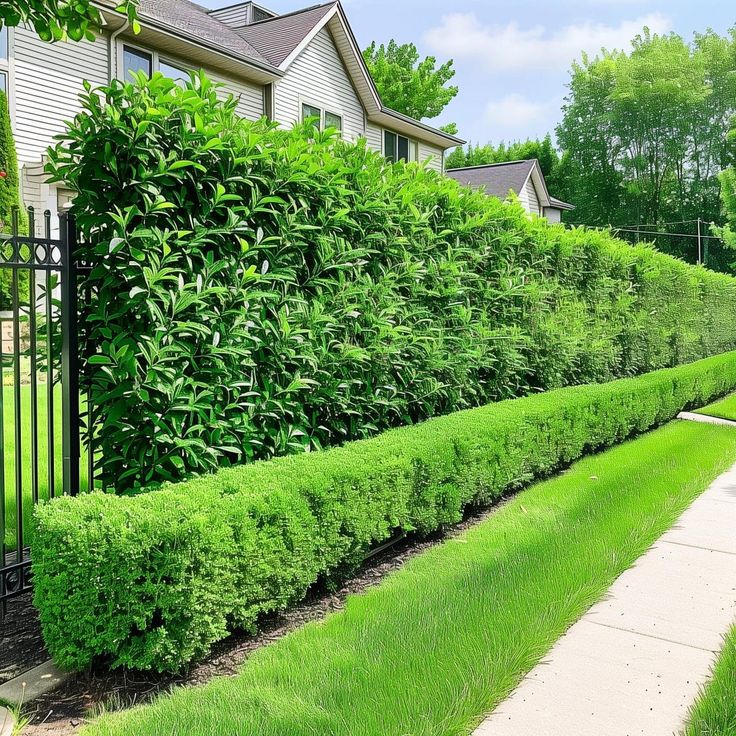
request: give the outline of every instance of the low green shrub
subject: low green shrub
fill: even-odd
[[[92,300],[82,303],[82,355],[89,359],[100,481],[119,492],[226,466],[368,437],[385,429],[538,391],[629,376],[736,349],[736,280],[612,238],[610,234],[552,226],[417,164],[390,164],[363,143],[349,144],[309,127],[285,132],[268,123],[238,119],[234,101],[222,103],[215,88],[203,77],[185,89],[159,75],[84,94],[82,111],[50,156],[50,173],[78,193],[72,207],[84,240],[78,255],[95,266],[85,276]]]
[[[683,408],[701,404],[736,387],[736,351],[690,364],[604,384],[573,387],[459,412],[332,449],[230,468],[134,497],[97,493],[54,501],[37,509],[33,561],[35,598],[49,652],[62,667],[83,668],[100,656],[116,666],[173,671],[205,651],[234,628],[254,629],[260,616],[297,602],[316,581],[337,579],[360,563],[366,551],[399,530],[427,533],[458,521],[466,505],[491,503],[500,495],[600,447],[605,447],[674,417]]]

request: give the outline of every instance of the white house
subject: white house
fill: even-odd
[[[203,68],[211,78],[224,84],[223,93],[237,95],[240,115],[254,120],[265,116],[287,127],[308,117],[317,116],[323,126],[338,127],[346,140],[365,138],[370,146],[392,160],[418,160],[442,171],[445,150],[463,142],[457,138],[385,107],[380,99],[340,3],[332,2],[283,15],[276,14],[250,1],[210,11],[187,0],[139,0],[140,33],[134,35],[126,18],[114,11],[118,0],[98,0],[105,24],[94,41],[44,43],[29,28],[3,29],[0,33],[0,89],[7,91],[21,173],[24,205],[55,211],[67,202],[71,194],[58,185],[48,185],[43,169],[44,155],[53,138],[78,111],[83,79],[100,86],[114,79],[125,79],[131,70],[159,71],[174,78],[187,78],[190,70]]]
[[[545,217],[551,222],[560,222],[562,210],[571,210],[575,207],[550,195],[539,162],[535,159],[526,160],[449,169],[446,174],[462,184],[484,190],[487,195],[505,199],[511,191],[518,196],[520,204],[531,214]]]

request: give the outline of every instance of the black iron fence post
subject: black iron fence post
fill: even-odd
[[[80,490],[80,411],[79,390],[78,311],[76,248],[76,229],[73,217],[65,213],[60,216],[60,234],[62,263],[60,288],[61,294],[62,358],[62,388],[63,492],[72,495],[77,495]]]
[[[62,493],[76,495],[83,489],[81,482],[82,419],[80,415],[81,389],[79,345],[78,290],[83,277],[80,267],[76,227],[72,216],[60,216],[60,235],[52,239],[51,211],[43,212],[43,237],[36,236],[36,213],[29,207],[27,233],[24,218],[15,212],[10,223],[1,223],[0,238],[0,271],[8,274],[9,293],[4,296],[2,306],[11,310],[2,318],[10,323],[10,335],[0,338],[0,436],[9,439],[0,449],[0,625],[8,602],[31,588],[32,527],[29,523],[34,504]],[[56,480],[57,443],[61,439],[63,483]],[[42,434],[46,436],[46,479],[40,466]],[[62,427],[55,419],[59,389],[61,394]],[[39,379],[44,373],[45,391],[39,390]],[[12,378],[7,390],[3,385],[3,379]],[[94,477],[91,455],[89,477]]]

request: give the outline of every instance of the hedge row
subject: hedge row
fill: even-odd
[[[299,601],[316,581],[338,578],[360,563],[366,551],[400,530],[426,533],[459,520],[464,506],[492,502],[502,494],[600,447],[607,446],[670,419],[684,408],[700,404],[736,388],[736,351],[683,366],[604,384],[574,387],[463,411],[329,450],[226,469],[146,494],[128,497],[97,493],[75,498],[62,498],[37,509],[33,562],[35,602],[40,611],[44,637],[51,655],[62,667],[83,668],[99,656],[113,665],[172,671],[204,653],[233,628],[254,629],[260,616]]]
[[[386,429],[538,391],[631,376],[736,349],[736,278],[694,267],[645,247],[630,247],[606,233],[556,227],[416,164],[390,164],[363,143],[349,144],[311,128],[282,131],[267,123],[240,120],[234,101],[223,103],[207,79],[185,89],[160,76],[85,94],[83,109],[50,157],[53,176],[78,192],[73,208],[84,240],[79,255],[95,266],[85,277],[92,300],[83,302],[81,355],[88,356],[100,479],[118,492],[249,461],[366,438]]]

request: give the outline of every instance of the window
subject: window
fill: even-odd
[[[324,130],[328,128],[334,128],[342,132],[343,126],[343,121],[342,116],[336,113],[325,110],[308,103],[302,103],[302,120],[303,122],[309,119],[315,118],[319,129]]]
[[[311,105],[304,103],[306,104],[302,104],[302,121],[306,121],[312,118],[317,118],[319,122],[317,127],[321,127],[321,119],[322,113],[321,109]]]
[[[324,128],[334,128],[342,132],[342,117],[339,115],[325,110],[324,117]]]
[[[124,46],[123,53],[123,76],[125,81],[130,81],[131,75],[137,72],[142,72],[150,77],[153,72],[153,57],[151,54],[129,46]]]
[[[188,71],[169,62],[159,59],[158,69],[164,76],[173,80],[180,86],[184,87],[190,79],[190,75]]]
[[[3,26],[0,30],[0,61],[8,62],[9,57],[9,34],[7,26]]]
[[[161,58],[157,52],[150,52],[124,44],[122,55],[122,78],[126,81],[130,81],[132,73],[142,72],[149,77],[155,72],[159,72],[166,77],[171,79],[183,88],[190,79],[190,73],[188,69],[173,62]]]
[[[394,163],[398,161],[409,161],[414,160],[411,154],[415,152],[415,145],[406,137],[387,130],[384,133],[384,155],[390,162]]]

